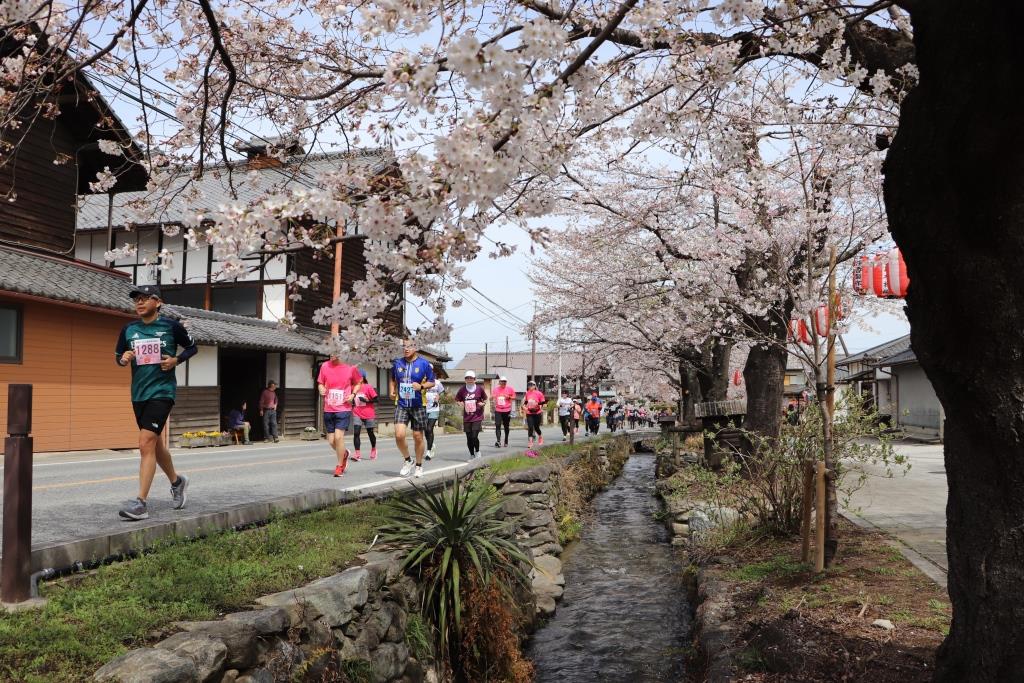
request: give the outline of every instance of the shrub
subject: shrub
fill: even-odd
[[[720,506],[734,507],[752,517],[757,530],[781,534],[797,533],[800,529],[803,494],[803,474],[805,466],[817,462],[823,455],[823,412],[818,404],[813,403],[804,410],[798,425],[783,424],[779,439],[772,441],[761,440],[752,434],[746,434],[757,447],[751,455],[736,453],[735,459],[727,459],[720,472],[713,473],[699,468],[692,468],[684,474],[683,480],[692,497],[698,497]],[[867,480],[867,465],[882,465],[890,478],[898,470],[905,472],[909,465],[905,457],[894,451],[891,437],[880,424],[876,414],[863,408],[858,402],[841,400],[837,403],[833,431],[833,465],[837,495],[846,506],[852,494]]]
[[[423,588],[422,613],[437,632],[439,658],[461,677],[459,668],[464,662],[463,650],[467,647],[462,627],[467,591],[489,585],[494,575],[501,578],[497,585],[515,589],[517,584],[525,584],[527,578],[521,567],[530,562],[512,539],[510,527],[497,516],[501,503],[493,498],[487,486],[467,488],[456,478],[439,492],[420,491],[419,496],[390,503],[389,520],[383,529],[383,539],[406,551],[402,569],[415,574]]]

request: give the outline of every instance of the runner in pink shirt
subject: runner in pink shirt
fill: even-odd
[[[495,447],[501,447],[502,428],[504,430],[504,446],[507,447],[509,434],[511,413],[515,402],[516,394],[515,389],[508,385],[507,377],[500,375],[497,386],[492,389],[492,397],[494,401],[496,432],[496,440]]]
[[[362,383],[354,390],[353,421],[353,439],[354,449],[353,460],[358,461],[362,458],[360,449],[361,443],[360,435],[361,429],[365,427],[371,446],[370,459],[375,460],[377,456],[375,427],[376,417],[375,405],[378,397],[378,393],[373,386],[368,383],[365,372],[362,375]]]
[[[353,389],[361,383],[362,376],[357,366],[342,363],[337,354],[332,354],[329,361],[321,365],[317,380],[319,393],[324,398],[324,425],[328,440],[335,452],[338,463],[332,476],[339,477],[344,474],[347,464],[349,452],[344,443],[345,433],[350,425],[352,414]]]
[[[543,406],[546,401],[544,394],[538,390],[536,382],[531,380],[528,385],[528,389],[524,397],[524,411],[526,415],[526,422],[528,429],[528,448],[532,451],[534,443],[534,435],[536,434],[538,440],[537,445],[543,445],[543,437],[541,433],[541,423]]]

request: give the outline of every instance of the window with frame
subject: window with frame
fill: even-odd
[[[13,305],[0,304],[0,363],[21,363],[22,355],[23,321],[21,308]]]

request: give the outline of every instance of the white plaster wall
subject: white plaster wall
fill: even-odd
[[[286,369],[285,386],[290,389],[303,388],[314,388],[314,379],[312,376],[313,360],[313,356],[300,354],[291,354],[287,354]]]

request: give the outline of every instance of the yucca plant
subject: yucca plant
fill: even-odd
[[[495,573],[526,582],[521,563],[529,563],[529,559],[512,540],[509,525],[497,517],[501,504],[486,487],[469,488],[456,478],[436,492],[417,489],[419,496],[392,501],[382,536],[383,540],[406,551],[402,569],[416,574],[423,588],[422,611],[437,631],[439,653],[451,663],[459,662],[457,650],[461,641],[462,597],[466,572],[475,572],[481,584],[489,583]]]

